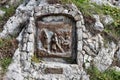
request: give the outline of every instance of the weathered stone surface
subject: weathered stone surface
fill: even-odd
[[[0,37],[3,38],[1,37],[6,37],[6,35],[13,35],[19,32],[21,27],[23,27],[20,25],[25,23],[25,22],[28,18],[29,17],[23,14],[19,14],[19,15],[11,17],[4,26],[4,29],[2,33],[0,33]]]
[[[74,19],[77,21],[82,20],[80,15],[79,14],[75,16]]]
[[[38,33],[35,35],[37,35],[37,39],[39,39],[36,41],[40,43],[40,45],[38,45],[39,56],[44,57],[49,57],[47,56],[52,57],[53,55],[53,57],[57,56],[55,57],[70,57],[72,55],[71,52],[71,48],[72,44],[71,46],[72,42],[71,44],[72,38],[72,25],[76,25],[71,23],[73,22],[72,21],[71,18],[69,18],[65,16],[59,15],[61,16],[57,15],[59,16],[48,16],[43,18],[39,21],[35,21],[37,22],[36,26],[37,24]]]
[[[20,33],[16,39],[19,43],[20,42],[22,41],[22,36],[25,29],[25,27]]]
[[[120,48],[117,53],[117,56],[120,61]]]
[[[91,2],[95,2],[97,4],[101,5],[105,3],[106,5],[107,1],[108,0],[91,0]]]
[[[32,34],[34,34],[35,22],[34,18],[32,17],[30,17],[30,21],[29,24],[27,28],[27,32],[30,34],[34,33]]]
[[[98,4],[98,5],[103,5],[104,4],[104,5],[109,5],[113,7],[113,5],[112,4],[114,4],[114,0],[112,0],[112,1],[111,0],[90,0],[91,2]],[[110,2],[111,1],[111,2]]]
[[[65,5],[65,6],[58,4],[52,4],[52,5],[45,3],[44,4],[45,0],[38,0],[40,1],[32,0],[25,0],[24,4],[23,4],[18,7],[14,16],[10,18],[4,27],[4,30],[0,34],[0,38],[4,38],[10,35],[16,34],[16,33],[20,33],[17,39],[19,41],[19,45],[13,57],[13,60],[9,67],[5,77],[6,77],[5,80],[9,80],[13,79],[18,80],[28,80],[26,79],[33,80],[89,80],[89,75],[87,75],[83,68],[83,63],[85,66],[85,68],[87,68],[94,63],[94,64],[100,71],[104,71],[105,70],[109,67],[111,66],[114,56],[117,50],[117,55],[118,59],[120,59],[119,54],[120,50],[118,49],[118,45],[113,42],[109,42],[109,41],[105,44],[104,39],[100,33],[95,33],[94,31],[103,31],[104,27],[100,21],[99,17],[100,16],[96,15],[93,17],[97,20],[96,21],[93,26],[89,25],[85,25],[83,16],[82,15],[75,5]],[[37,51],[36,48],[40,48],[41,50],[45,51],[45,47],[47,51],[45,52],[52,54],[49,49],[48,51],[46,47],[47,46],[42,46],[44,42],[44,40],[40,45],[39,40],[37,43],[37,41],[41,36],[35,37],[38,35],[38,31],[43,30],[41,29],[47,27],[43,25],[39,25],[40,29],[35,28],[38,26],[35,24],[37,19],[39,22],[43,20],[43,24],[47,25],[48,33],[50,33],[45,36],[49,36],[53,34],[54,31],[58,35],[61,35],[57,33],[66,31],[66,32],[69,31],[65,29],[65,26],[69,26],[67,29],[71,29],[70,31],[71,33],[69,37],[65,36],[67,35],[62,35],[68,38],[69,38],[72,45],[70,49],[74,55],[70,55],[70,60],[72,60],[71,62],[68,61],[64,59],[65,55],[61,53],[62,57],[63,58],[55,59],[59,57],[57,57],[52,55],[52,58],[48,57],[42,58],[37,59],[36,54]],[[60,50],[58,48],[58,52],[54,51],[53,50],[54,54],[59,54]],[[75,57],[74,58],[78,62],[74,62],[72,65],[73,62],[72,58],[71,57]],[[68,19],[68,17],[73,19],[74,20],[73,23]],[[70,26],[71,25],[66,25],[66,23],[72,24],[70,28]],[[63,22],[62,25],[61,25],[55,23],[60,23]],[[93,31],[89,30],[89,28],[93,29],[95,30]],[[62,43],[66,40],[62,37],[63,41]],[[35,47],[38,43],[40,46]],[[63,27],[61,29],[57,28],[59,27]],[[21,34],[20,32],[21,28],[22,29]],[[107,45],[107,47],[104,46],[104,44]],[[56,15],[60,15],[58,16],[56,18]],[[68,42],[66,41],[67,42],[63,44],[65,44]],[[56,27],[56,31],[53,30],[55,30]],[[65,49],[64,46],[63,49]],[[76,51],[73,50],[78,50]],[[40,62],[37,61],[42,61]]]
[[[9,80],[9,79],[22,80],[25,78],[22,76],[22,73],[21,73],[20,63],[19,62],[20,60],[19,57],[17,57],[17,56],[19,56],[19,51],[18,51],[19,49],[16,50],[16,52],[15,52],[16,55],[14,55],[15,58],[14,58],[14,61],[9,65],[9,67],[8,67],[8,72],[6,74],[4,78],[5,80]],[[15,76],[15,75],[17,75]],[[15,56],[16,56],[16,57]]]
[[[104,30],[104,27],[102,23],[100,22],[96,22],[94,26],[95,29],[101,32],[102,31]]]
[[[116,47],[114,43],[112,41],[110,48],[109,46],[106,50],[106,48],[102,48],[101,51],[100,50],[97,56],[96,56],[94,60],[95,64],[101,72],[102,71],[103,71],[107,69],[112,63],[116,49],[115,47]],[[112,51],[111,49],[112,47]]]
[[[78,43],[77,50],[80,51],[82,50],[83,42],[82,41],[78,41],[77,45]]]
[[[34,34],[30,34],[29,36],[29,40],[28,41],[30,42],[34,42]]]
[[[83,48],[86,52],[86,54],[87,54],[94,57],[96,55],[88,46],[84,46]]]
[[[20,0],[10,0],[9,3],[9,5],[16,6],[22,1]]]
[[[34,46],[33,42],[28,42],[27,45],[27,52],[34,52]]]
[[[82,37],[84,38],[82,39],[87,39],[89,36],[88,37],[87,33],[83,32]]]
[[[94,15],[94,17],[96,20],[96,21],[93,28],[96,30],[100,31],[100,32],[104,30],[104,27],[102,23],[101,23],[98,15]]]
[[[82,28],[82,22],[81,21],[77,21],[76,24],[77,29],[78,28]]]
[[[120,67],[115,66],[110,69],[113,69],[117,71],[120,71]]]
[[[0,79],[2,80],[3,78],[3,70],[0,64]]]
[[[83,68],[84,60],[84,56],[82,51],[78,51],[77,58],[77,62],[80,68]]]
[[[46,68],[45,70],[45,74],[63,74],[63,69],[61,68]]]
[[[5,13],[5,11],[0,10],[0,17],[3,17]]]
[[[21,48],[22,51],[27,51],[27,44],[25,43],[24,42],[22,48],[21,46],[22,50]]]
[[[102,16],[102,23],[106,25],[108,25],[114,22],[113,18],[109,15],[105,15],[107,16]]]
[[[82,40],[83,35],[84,37],[83,33],[82,28],[78,29],[77,30],[77,37],[79,41]]]

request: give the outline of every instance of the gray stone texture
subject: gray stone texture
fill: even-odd
[[[110,67],[113,61],[115,54],[117,50],[117,56],[120,62],[120,50],[118,44],[117,44],[113,41],[105,43],[105,39],[104,38],[100,33],[96,33],[89,30],[88,27],[92,29],[94,29],[94,31],[98,31],[102,32],[104,28],[104,27],[100,20],[98,15],[93,15],[96,20],[96,21],[93,26],[89,25],[85,25],[83,16],[76,6],[72,4],[70,5],[52,4],[54,5],[48,4],[44,1],[46,0],[39,0],[39,3],[35,0],[28,0],[28,1],[18,7],[14,16],[11,17],[4,26],[4,30],[0,33],[0,38],[7,38],[5,37],[12,35],[20,33],[17,39],[19,42],[18,48],[14,54],[12,63],[9,65],[8,70],[4,78],[6,80],[89,80],[89,76],[84,70],[83,63],[85,66],[85,68],[87,68],[94,64],[100,71],[104,71]],[[77,58],[76,56],[77,63],[75,64],[68,64],[62,60],[56,60],[54,63],[54,59],[49,61],[49,59],[47,60],[45,59],[38,63],[32,61],[36,48],[35,49],[36,37],[36,32],[37,32],[36,28],[35,21],[38,16],[40,17],[55,13],[54,14],[64,14],[71,17],[75,20],[76,24],[76,25],[72,27],[76,29],[76,35],[77,39],[75,43],[77,43],[75,51],[76,50]],[[62,70],[61,74],[46,74],[45,71],[46,68],[50,68],[52,69],[51,73],[57,72],[57,70],[62,69]],[[54,15],[49,18],[43,20],[47,22],[51,21],[51,17],[52,18],[52,20]],[[105,21],[105,23],[109,23],[109,19],[108,21]],[[62,15],[58,18],[64,17]],[[57,20],[59,19],[54,19]]]

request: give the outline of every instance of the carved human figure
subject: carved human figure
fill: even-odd
[[[41,33],[40,38],[43,48],[45,48],[47,51],[48,48],[48,44],[49,46],[47,34],[44,29],[43,31],[42,29]]]
[[[57,48],[62,52],[64,53],[64,51],[58,42],[58,38],[56,33],[54,33],[51,38],[50,46],[50,50],[53,52],[57,52]]]
[[[70,33],[68,32],[64,32],[64,37],[65,35],[64,40],[64,41],[62,45],[63,45],[65,50],[69,50],[70,48],[71,43],[70,40]]]
[[[61,46],[62,45],[64,41],[64,37],[61,35],[64,33],[61,32],[56,33],[58,34],[58,42]]]

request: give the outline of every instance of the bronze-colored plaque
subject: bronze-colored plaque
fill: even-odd
[[[38,33],[37,36],[38,34],[37,40],[38,38],[38,52],[37,52],[39,56],[44,57],[71,57],[71,52],[72,54],[71,50],[72,36],[72,25],[68,24],[69,23],[59,22],[50,22],[46,23],[41,21],[38,21],[37,24],[38,29]]]
[[[45,74],[63,74],[63,69],[61,68],[47,68],[43,71],[45,71]]]

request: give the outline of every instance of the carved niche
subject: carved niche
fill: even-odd
[[[48,17],[39,18],[36,22],[37,26],[36,24],[37,28],[37,50],[38,56],[43,57],[71,57],[72,55],[72,21],[68,18],[64,16],[46,16]]]

